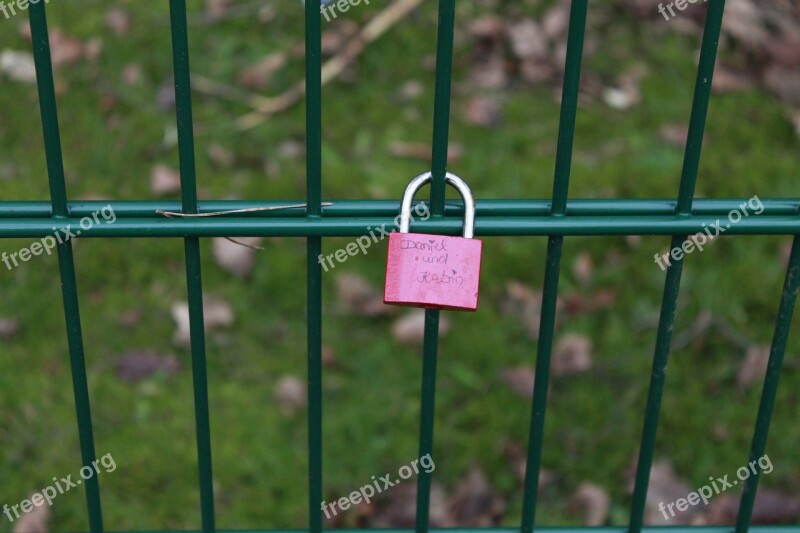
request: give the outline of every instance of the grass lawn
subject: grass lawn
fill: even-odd
[[[107,530],[199,528],[199,518],[190,353],[174,346],[171,305],[186,298],[182,242],[177,239],[86,239],[76,242],[75,252],[97,452],[113,454],[118,470],[100,477]],[[274,400],[275,384],[285,375],[305,376],[305,242],[301,239],[267,239],[249,281],[237,279],[214,263],[210,240],[202,240],[204,291],[232,304],[236,324],[208,334],[208,362],[218,528],[225,529],[306,527],[306,411],[287,415]],[[556,339],[574,332],[592,340],[592,370],[552,381],[542,465],[555,476],[541,494],[539,524],[575,524],[568,502],[579,484],[589,480],[612,495],[611,524],[625,524],[629,502],[625,474],[637,454],[664,278],[652,255],[667,248],[668,237],[566,239],[560,290],[565,300],[615,290],[614,304],[593,312],[562,315]],[[79,4],[54,0],[48,6],[49,25],[83,41],[102,37],[102,55],[61,68],[56,75],[68,192],[71,198],[151,199],[150,172],[157,163],[177,167],[174,111],[159,104],[158,93],[170,85],[171,61],[167,2],[85,0]],[[477,464],[508,505],[503,524],[519,524],[522,491],[505,452],[510,445],[526,445],[531,403],[502,382],[503,370],[535,364],[535,343],[518,317],[507,313],[507,283],[516,279],[536,291],[543,283],[546,238],[485,239],[481,307],[476,314],[448,313],[453,328],[440,342],[434,479],[449,491]],[[417,457],[421,350],[398,343],[391,334],[392,319],[358,316],[337,302],[335,279],[344,272],[359,274],[380,288],[385,268],[385,244],[324,274],[324,341],[339,361],[324,374],[324,465],[326,497],[337,498]],[[579,109],[570,196],[574,198],[674,198],[677,192],[683,152],[659,136],[662,126],[688,123],[699,37],[670,31],[648,32],[626,16],[603,22],[589,17],[599,48],[587,59],[585,70],[610,83],[633,64],[646,64],[639,105],[622,112],[595,100]],[[427,162],[392,155],[393,142],[430,144],[434,78],[430,65],[436,38],[436,2],[429,2],[362,53],[350,75],[325,87],[323,118],[324,198],[334,199],[397,199],[411,177],[427,170]],[[13,504],[81,467],[56,258],[41,256],[10,272],[0,266],[0,316],[19,319],[21,331],[0,343],[0,504]],[[746,353],[743,347],[712,329],[671,352],[656,458],[668,458],[692,488],[746,464],[761,382],[741,391],[735,378]],[[552,84],[533,87],[516,81],[503,90],[503,120],[492,129],[471,124],[460,111],[475,91],[468,83],[472,50],[465,29],[474,17],[508,11],[510,2],[458,2],[451,140],[463,146],[463,154],[449,169],[468,180],[478,199],[550,197],[559,111]],[[232,127],[243,106],[194,94],[200,199],[300,199],[305,197],[305,158],[291,149],[305,140],[304,108],[301,104],[244,133]],[[796,197],[798,141],[780,103],[758,88],[712,97],[697,197]],[[753,345],[770,343],[784,276],[787,237],[723,237],[686,260],[675,331],[684,333],[707,311]],[[249,15],[205,23],[203,1],[190,0],[192,72],[227,83],[271,51],[290,49],[303,40],[301,2],[280,0],[268,25]],[[0,200],[49,199],[35,84],[0,80]],[[767,450],[776,469],[761,484],[795,494],[800,491],[798,335],[791,336]],[[129,385],[116,378],[116,360],[132,348],[177,355],[181,371]],[[84,492],[71,491],[53,504],[52,531],[88,530]],[[0,21],[0,49],[29,50],[18,30],[26,15]],[[290,59],[265,92],[275,94],[303,76],[302,60]],[[123,7],[131,17],[131,31],[122,37],[109,30],[104,19],[110,6]],[[367,20],[382,8],[375,4],[352,9],[324,27]],[[411,79],[423,87],[418,98],[400,99],[397,88]],[[588,256],[595,266],[588,282],[574,266]],[[0,239],[0,251],[16,251],[30,242]],[[332,253],[350,240],[325,239],[324,254]],[[540,13],[536,2],[521,2],[520,14]],[[228,165],[209,155],[221,149],[234,156]],[[125,329],[120,321],[138,311],[139,321]],[[133,65],[140,71],[136,82],[124,81]],[[11,531],[11,523],[0,518],[0,531]]]

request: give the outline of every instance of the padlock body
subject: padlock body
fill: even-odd
[[[402,233],[392,233],[389,237],[389,246],[384,299],[384,303],[435,309],[446,309],[475,311],[477,309],[482,249],[482,240],[426,234]]]

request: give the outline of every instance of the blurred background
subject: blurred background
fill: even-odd
[[[183,244],[179,239],[82,239],[74,243],[97,453],[112,453],[118,469],[100,475],[106,529],[196,529],[200,526],[190,358],[185,328]],[[260,252],[220,239],[202,239],[216,505],[219,528],[304,528],[307,523],[305,240],[289,238],[256,239]],[[538,524],[626,524],[664,281],[652,255],[668,250],[669,237],[566,238],[538,514]],[[546,238],[485,238],[480,311],[443,314],[437,393],[433,526],[519,524]],[[686,260],[650,491],[648,523],[665,523],[654,505],[675,499],[746,464],[790,243],[790,237],[721,237]],[[51,0],[47,5],[69,198],[124,200],[180,198],[168,2],[121,0]],[[305,199],[305,111],[292,89],[303,77],[303,7],[299,0],[189,0],[189,22],[200,199]],[[706,4],[693,3],[667,21],[654,0],[590,2],[570,198],[676,198]],[[569,1],[470,0],[457,3],[449,170],[467,179],[478,200],[551,197]],[[326,499],[337,499],[417,458],[422,322],[418,311],[386,307],[381,303],[386,252],[384,243],[324,273],[324,474]],[[393,2],[356,5],[323,25],[324,58],[343,57],[347,67],[325,86],[323,106],[323,199],[398,199],[410,178],[429,169],[438,2],[394,0],[408,9],[355,54],[348,45]],[[796,198],[800,115],[800,12],[793,1],[728,0],[697,192],[699,198]],[[56,257],[39,256],[12,271],[0,270],[0,504],[15,504],[59,478],[80,471],[80,456]],[[0,20],[0,200],[49,199],[27,13]],[[800,470],[798,408],[800,336],[792,334],[767,449],[775,471],[763,476],[755,520],[766,523],[796,523],[800,517]],[[340,513],[327,527],[413,525],[415,481],[408,480],[370,505]],[[732,523],[740,491],[732,490],[677,516],[671,523]],[[49,511],[52,530],[88,530],[83,489],[61,495]],[[284,97],[268,115],[252,115],[259,98]],[[333,253],[352,239],[324,239],[324,254]],[[0,251],[15,252],[30,242],[0,239]],[[0,532],[14,527],[2,518]]]

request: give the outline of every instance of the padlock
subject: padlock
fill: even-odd
[[[465,210],[463,237],[456,237],[428,234],[409,233],[412,201],[418,189],[432,180],[432,174],[428,172],[415,178],[406,188],[401,205],[399,233],[390,233],[384,298],[384,302],[389,304],[438,309],[465,310],[473,311],[477,310],[482,250],[482,241],[474,239],[475,200],[469,187],[461,178],[450,173],[446,174],[446,183],[455,187],[463,198]]]

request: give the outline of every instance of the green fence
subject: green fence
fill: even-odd
[[[323,499],[322,448],[322,317],[321,266],[317,261],[324,236],[364,236],[369,228],[389,223],[398,213],[399,201],[322,201],[322,150],[321,25],[319,8],[313,0],[306,1],[307,157],[307,207],[207,218],[165,218],[156,211],[179,211],[185,214],[274,207],[286,202],[197,201],[194,144],[185,0],[170,0],[170,9],[179,141],[182,202],[111,202],[118,222],[95,227],[90,237],[184,237],[191,330],[191,350],[203,533],[215,532],[215,521],[199,238],[218,236],[289,236],[307,239],[308,385],[309,531],[318,532],[324,528],[319,504]],[[544,430],[562,248],[565,235],[672,235],[672,248],[738,206],[735,200],[693,200],[725,0],[709,0],[681,179],[677,200],[567,200],[588,0],[572,0],[552,200],[494,200],[477,202],[477,236],[548,236],[548,244],[529,442],[522,524],[515,531],[552,530],[536,527],[537,487],[545,438]],[[44,1],[31,4],[29,9],[51,197],[51,202],[0,202],[0,237],[43,237],[78,221],[109,202],[69,202],[66,190]],[[667,271],[628,527],[552,529],[561,531],[634,532],[653,530],[672,532],[691,530],[734,531],[731,527],[645,528],[643,518],[684,259],[673,261]],[[440,0],[432,154],[431,219],[418,224],[419,231],[454,235],[460,233],[462,208],[459,202],[445,202],[445,177],[448,144],[455,0]],[[85,466],[96,459],[72,246],[69,241],[57,246],[82,459]],[[795,236],[781,299],[749,460],[760,458],[764,452],[800,277],[800,244]],[[420,457],[433,451],[439,310],[426,311],[419,447]],[[786,200],[764,200],[764,212],[732,226],[725,234],[800,235],[798,203]],[[798,531],[798,527],[749,527],[759,477],[758,473],[746,480],[735,531]],[[91,533],[104,531],[98,480],[95,476],[85,482]],[[428,531],[431,475],[419,472],[416,532]]]

